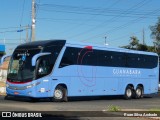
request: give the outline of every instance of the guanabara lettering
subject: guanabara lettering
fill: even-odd
[[[118,75],[140,75],[141,73],[141,71],[136,69],[137,70],[127,69],[113,69],[113,74]]]

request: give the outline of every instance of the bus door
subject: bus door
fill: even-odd
[[[43,56],[37,59],[36,72],[36,79],[40,79],[41,84],[37,86],[36,91],[38,91],[44,94],[41,94],[46,96],[50,95],[48,94],[50,90],[50,81],[52,80],[48,79],[51,77],[47,76],[51,73],[53,66],[54,65],[51,65],[49,57],[49,55],[47,56]]]

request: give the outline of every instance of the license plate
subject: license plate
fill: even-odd
[[[15,96],[16,95],[20,94],[18,92],[14,92]]]

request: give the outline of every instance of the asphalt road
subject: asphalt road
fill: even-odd
[[[110,105],[117,106],[123,111],[135,111],[144,110],[142,109],[148,110],[160,108],[160,94],[156,94],[158,95],[146,96],[142,99],[138,99],[124,100],[122,96],[117,96],[99,97],[95,97],[75,98],[71,98],[70,97],[69,102],[52,102],[48,100],[50,99],[43,99],[37,102],[31,102],[30,99],[22,98],[13,98],[13,97],[8,100],[4,100],[4,96],[0,96],[0,111],[45,111],[59,111],[62,113],[64,113],[68,111],[103,111],[107,111]],[[91,119],[104,119],[103,117],[99,118],[99,114],[97,117],[94,117],[90,118],[90,116],[84,116],[86,118],[83,118],[88,120]],[[123,117],[124,118],[116,117],[115,118],[115,119],[122,120],[128,120],[128,118]],[[97,112],[90,113],[88,112],[88,114],[94,114]],[[111,119],[113,120],[113,118],[106,117],[108,118],[106,119]],[[136,120],[133,118],[129,118],[131,120]],[[82,119],[82,115],[81,117],[77,119]],[[69,119],[73,119],[71,118],[66,118]],[[140,118],[136,118],[137,119],[141,119]]]

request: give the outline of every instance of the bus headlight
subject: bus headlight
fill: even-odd
[[[32,87],[32,85],[29,85],[25,87],[27,88],[27,89]]]
[[[30,84],[26,86],[27,89],[35,86],[40,84],[40,82],[38,82],[36,83]]]

